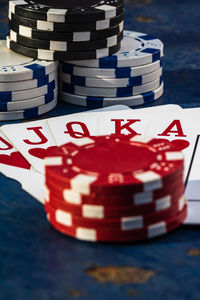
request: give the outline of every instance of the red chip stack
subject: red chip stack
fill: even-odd
[[[112,135],[110,136],[102,136],[81,138],[53,150],[45,159],[46,183],[45,208],[49,222],[58,230],[63,233],[85,241],[118,242],[128,242],[153,238],[165,234],[181,225],[187,216],[187,205],[184,195],[184,184],[183,180],[184,164],[183,154],[168,140],[146,138],[139,136],[120,136]]]

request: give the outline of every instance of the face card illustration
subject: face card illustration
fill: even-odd
[[[21,183],[23,189],[39,201],[43,203],[44,195],[44,176],[41,174],[33,170],[28,162],[6,138],[1,132],[0,134],[0,172],[6,176],[10,178],[14,179]]]
[[[48,151],[54,147],[55,147],[55,143],[52,137],[45,120],[41,120],[39,121],[22,123],[20,124],[15,124],[14,130],[12,125],[5,125],[1,127],[1,130],[9,140],[26,159],[35,170],[44,173],[44,164],[43,159]]]

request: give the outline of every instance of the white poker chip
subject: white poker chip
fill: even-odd
[[[53,72],[49,74],[42,77],[41,77],[34,79],[22,81],[6,82],[0,82],[0,92],[11,92],[20,91],[37,88],[41,87],[48,84],[50,82],[57,79],[57,72]]]
[[[30,58],[20,54],[14,53],[16,52],[11,51],[6,48],[6,40],[0,40],[0,55],[3,59],[0,60],[0,82],[20,81],[34,79],[47,75],[51,73],[56,70],[58,66],[58,62],[52,61],[44,61]]]
[[[162,83],[156,90],[145,93],[141,95],[139,95],[128,97],[113,98],[93,97],[89,97],[83,96],[67,93],[61,91],[60,94],[59,99],[69,104],[81,106],[91,108],[98,108],[105,107],[113,105],[120,105],[137,106],[151,103],[157,100],[162,96],[163,92],[164,84]]]
[[[163,63],[163,58],[161,58],[161,60],[156,61],[156,62],[141,66],[137,67],[114,68],[102,69],[104,68],[92,68],[80,66],[73,65],[69,63],[61,62],[60,61],[60,66],[59,71],[62,73],[68,74],[70,75],[87,77],[100,78],[106,79],[109,78],[115,79],[120,78],[128,78],[132,77],[145,75],[153,72],[157,70],[162,67]]]
[[[9,102],[4,102],[0,101],[0,112],[23,110],[41,106],[45,104],[47,104],[55,99],[58,95],[58,89],[55,89],[55,90],[43,96],[35,98],[25,100]]]
[[[67,83],[63,82],[60,82],[60,89],[61,91],[77,95],[87,96],[98,97],[114,97],[118,98],[125,97],[134,96],[140,94],[146,93],[156,89],[161,85],[162,81],[162,76],[154,81],[143,85],[131,87],[117,88],[101,88],[87,87],[71,85]]]
[[[142,85],[154,81],[159,78],[162,74],[162,68],[161,68],[156,71],[146,75],[127,78],[120,78],[116,79],[106,78],[99,78],[85,77],[70,75],[65,73],[61,73],[59,74],[59,78],[64,82],[74,85],[89,87],[95,87],[110,88],[131,87]]]
[[[13,111],[5,112],[0,112],[0,121],[4,121],[19,120],[25,119],[36,118],[50,111],[57,106],[57,97],[54,97],[56,98],[52,101],[46,104],[36,107],[28,109],[22,110]]]
[[[23,100],[30,99],[42,96],[48,93],[53,91],[57,86],[57,80],[54,80],[49,83],[43,86],[36,88],[19,91],[9,92],[0,92],[0,101],[5,102],[19,101]]]
[[[135,67],[152,63],[160,59],[164,55],[163,51],[164,46],[162,42],[158,39],[152,36],[142,33],[131,31],[124,31],[124,37],[121,46],[120,50],[114,55],[101,58],[97,59],[83,60],[74,60],[69,63],[76,65],[81,66],[99,68],[112,68],[131,67]]]

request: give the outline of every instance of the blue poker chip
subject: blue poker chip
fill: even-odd
[[[150,35],[145,34],[132,31],[124,31],[124,37],[121,46],[120,50],[114,55],[101,58],[97,59],[83,60],[75,60],[70,62],[71,64],[81,66],[97,68],[112,68],[131,67],[135,67],[152,63],[159,60],[163,57],[164,53],[164,46],[162,42],[158,39]]]
[[[122,78],[128,78],[132,77],[141,76],[151,73],[157,70],[163,66],[163,56],[161,59],[152,63],[145,65],[137,67],[107,68],[108,69],[98,68],[94,68],[79,66],[73,65],[69,63],[64,62],[60,62],[60,72],[63,73],[70,75],[85,77],[100,78],[106,79],[109,78],[113,79]]]
[[[29,80],[39,78],[49,74],[55,71],[58,66],[58,62],[52,61],[43,61],[35,59],[30,58],[23,55],[18,54],[12,51],[8,51],[6,47],[6,40],[0,40],[0,56],[4,58],[0,62],[0,82],[7,82]]]
[[[147,83],[152,82],[159,78],[162,74],[162,68],[159,68],[159,69],[149,74],[132,77],[126,78],[119,78],[115,79],[109,78],[96,78],[79,76],[71,75],[65,73],[61,73],[60,72],[59,77],[62,81],[72,85],[75,85],[89,87],[113,88],[128,87],[132,87],[146,84]]]
[[[42,105],[47,104],[54,100],[58,95],[58,89],[55,89],[55,90],[42,96],[35,98],[25,100],[9,102],[4,102],[0,101],[0,112],[12,111],[23,110],[38,107]]]
[[[28,109],[22,110],[13,111],[5,112],[0,112],[0,121],[4,121],[19,120],[32,118],[36,118],[50,111],[57,106],[57,97],[55,97],[54,100],[46,104],[36,107]]]
[[[112,97],[110,98],[117,97],[115,98],[127,97],[145,93],[150,91],[155,90],[161,85],[162,81],[162,76],[155,80],[155,81],[151,82],[141,85],[132,87],[132,86],[128,87],[116,88],[103,88],[93,87],[77,86],[73,85],[63,82],[60,83],[60,90],[67,93],[84,96],[103,97]]]
[[[19,101],[23,100],[30,99],[42,96],[53,91],[57,86],[57,80],[53,80],[47,84],[37,88],[29,89],[20,91],[8,92],[0,92],[0,101],[5,102]]]
[[[114,105],[120,105],[137,106],[150,103],[155,101],[159,99],[162,96],[163,92],[164,84],[162,83],[156,90],[152,91],[139,95],[129,97],[113,98],[93,97],[89,97],[72,94],[63,92],[61,90],[59,99],[67,103],[80,106],[91,108],[100,108],[109,106]]]

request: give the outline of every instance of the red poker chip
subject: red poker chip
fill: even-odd
[[[58,223],[55,217],[55,213],[51,210],[47,210],[47,217],[52,226],[56,228],[60,232],[81,240],[95,242],[95,241],[106,242],[131,242],[135,241],[148,239],[157,237],[165,234],[173,230],[178,227],[183,223],[187,216],[187,205],[185,205],[183,210],[170,219],[158,222],[154,222],[146,227],[141,229],[132,230],[126,231],[120,231],[115,229],[107,231],[103,230],[98,230],[93,228],[85,227],[71,227]]]
[[[150,203],[155,200],[166,196],[167,195],[172,194],[178,191],[182,193],[184,189],[183,174],[170,184],[164,185],[163,188],[157,190],[139,193],[112,194],[101,194],[95,195],[94,193],[91,195],[82,195],[77,193],[70,189],[66,189],[56,185],[55,183],[50,183],[50,182],[46,185],[47,193],[49,193],[58,199],[62,202],[72,204],[92,204],[108,206],[137,206]]]
[[[127,188],[119,190],[118,189],[106,190],[101,189],[97,192],[91,191],[91,193],[86,195],[82,194],[79,192],[73,192],[79,194],[87,200],[87,196],[95,198],[98,196],[98,197],[107,198],[108,196],[120,198],[121,197],[123,198],[125,194],[127,195],[131,195],[137,193],[146,193],[144,192],[146,191],[142,192],[135,191],[135,186],[133,185],[129,185],[131,186],[127,186]],[[71,184],[61,182],[58,180],[54,179],[49,176],[46,176],[46,185],[50,187],[52,190],[62,192],[65,190],[73,191],[73,190],[70,185]],[[164,189],[167,186],[174,186],[174,185],[177,180],[181,180],[181,185],[184,179],[184,169],[180,170],[182,171],[179,171],[169,178],[169,180],[163,180],[163,184],[161,188],[157,188],[157,187],[154,189],[152,188],[151,192]]]
[[[139,206],[135,205],[127,206],[122,204],[121,206],[105,206],[101,204],[98,205],[94,204],[85,204],[81,205],[77,204],[78,205],[63,202],[57,197],[50,193],[46,197],[45,202],[50,204],[58,208],[68,211],[77,216],[87,218],[103,219],[114,218],[119,218],[124,216],[143,215],[155,215],[168,210],[173,206],[177,204],[178,199],[184,194],[184,189],[175,191],[173,194],[165,194],[161,197],[156,199],[149,203],[140,205]]]
[[[178,198],[175,204],[165,211],[160,212],[156,214],[150,215],[145,215],[145,216],[141,214],[137,215],[127,216],[117,218],[103,219],[86,218],[75,215],[68,210],[64,209],[52,202],[46,202],[45,207],[46,211],[50,211],[54,212],[57,222],[63,224],[74,227],[86,227],[98,229],[106,231],[113,229],[124,231],[131,230],[140,229],[145,227],[155,222],[159,222],[163,220],[167,220],[175,216],[178,212],[182,210],[186,202],[184,195]]]
[[[104,136],[90,137],[78,139],[72,143],[68,143],[52,151],[45,159],[46,173],[46,177],[52,181],[56,180],[66,187],[82,194],[89,195],[93,192],[97,193],[101,191],[106,192],[112,192],[113,188],[117,192],[127,192],[129,188],[134,188],[135,192],[141,192],[148,191],[160,188],[170,180],[183,170],[184,161],[182,153],[170,141],[159,139],[145,139],[140,136],[120,136],[112,135],[110,136]]]

